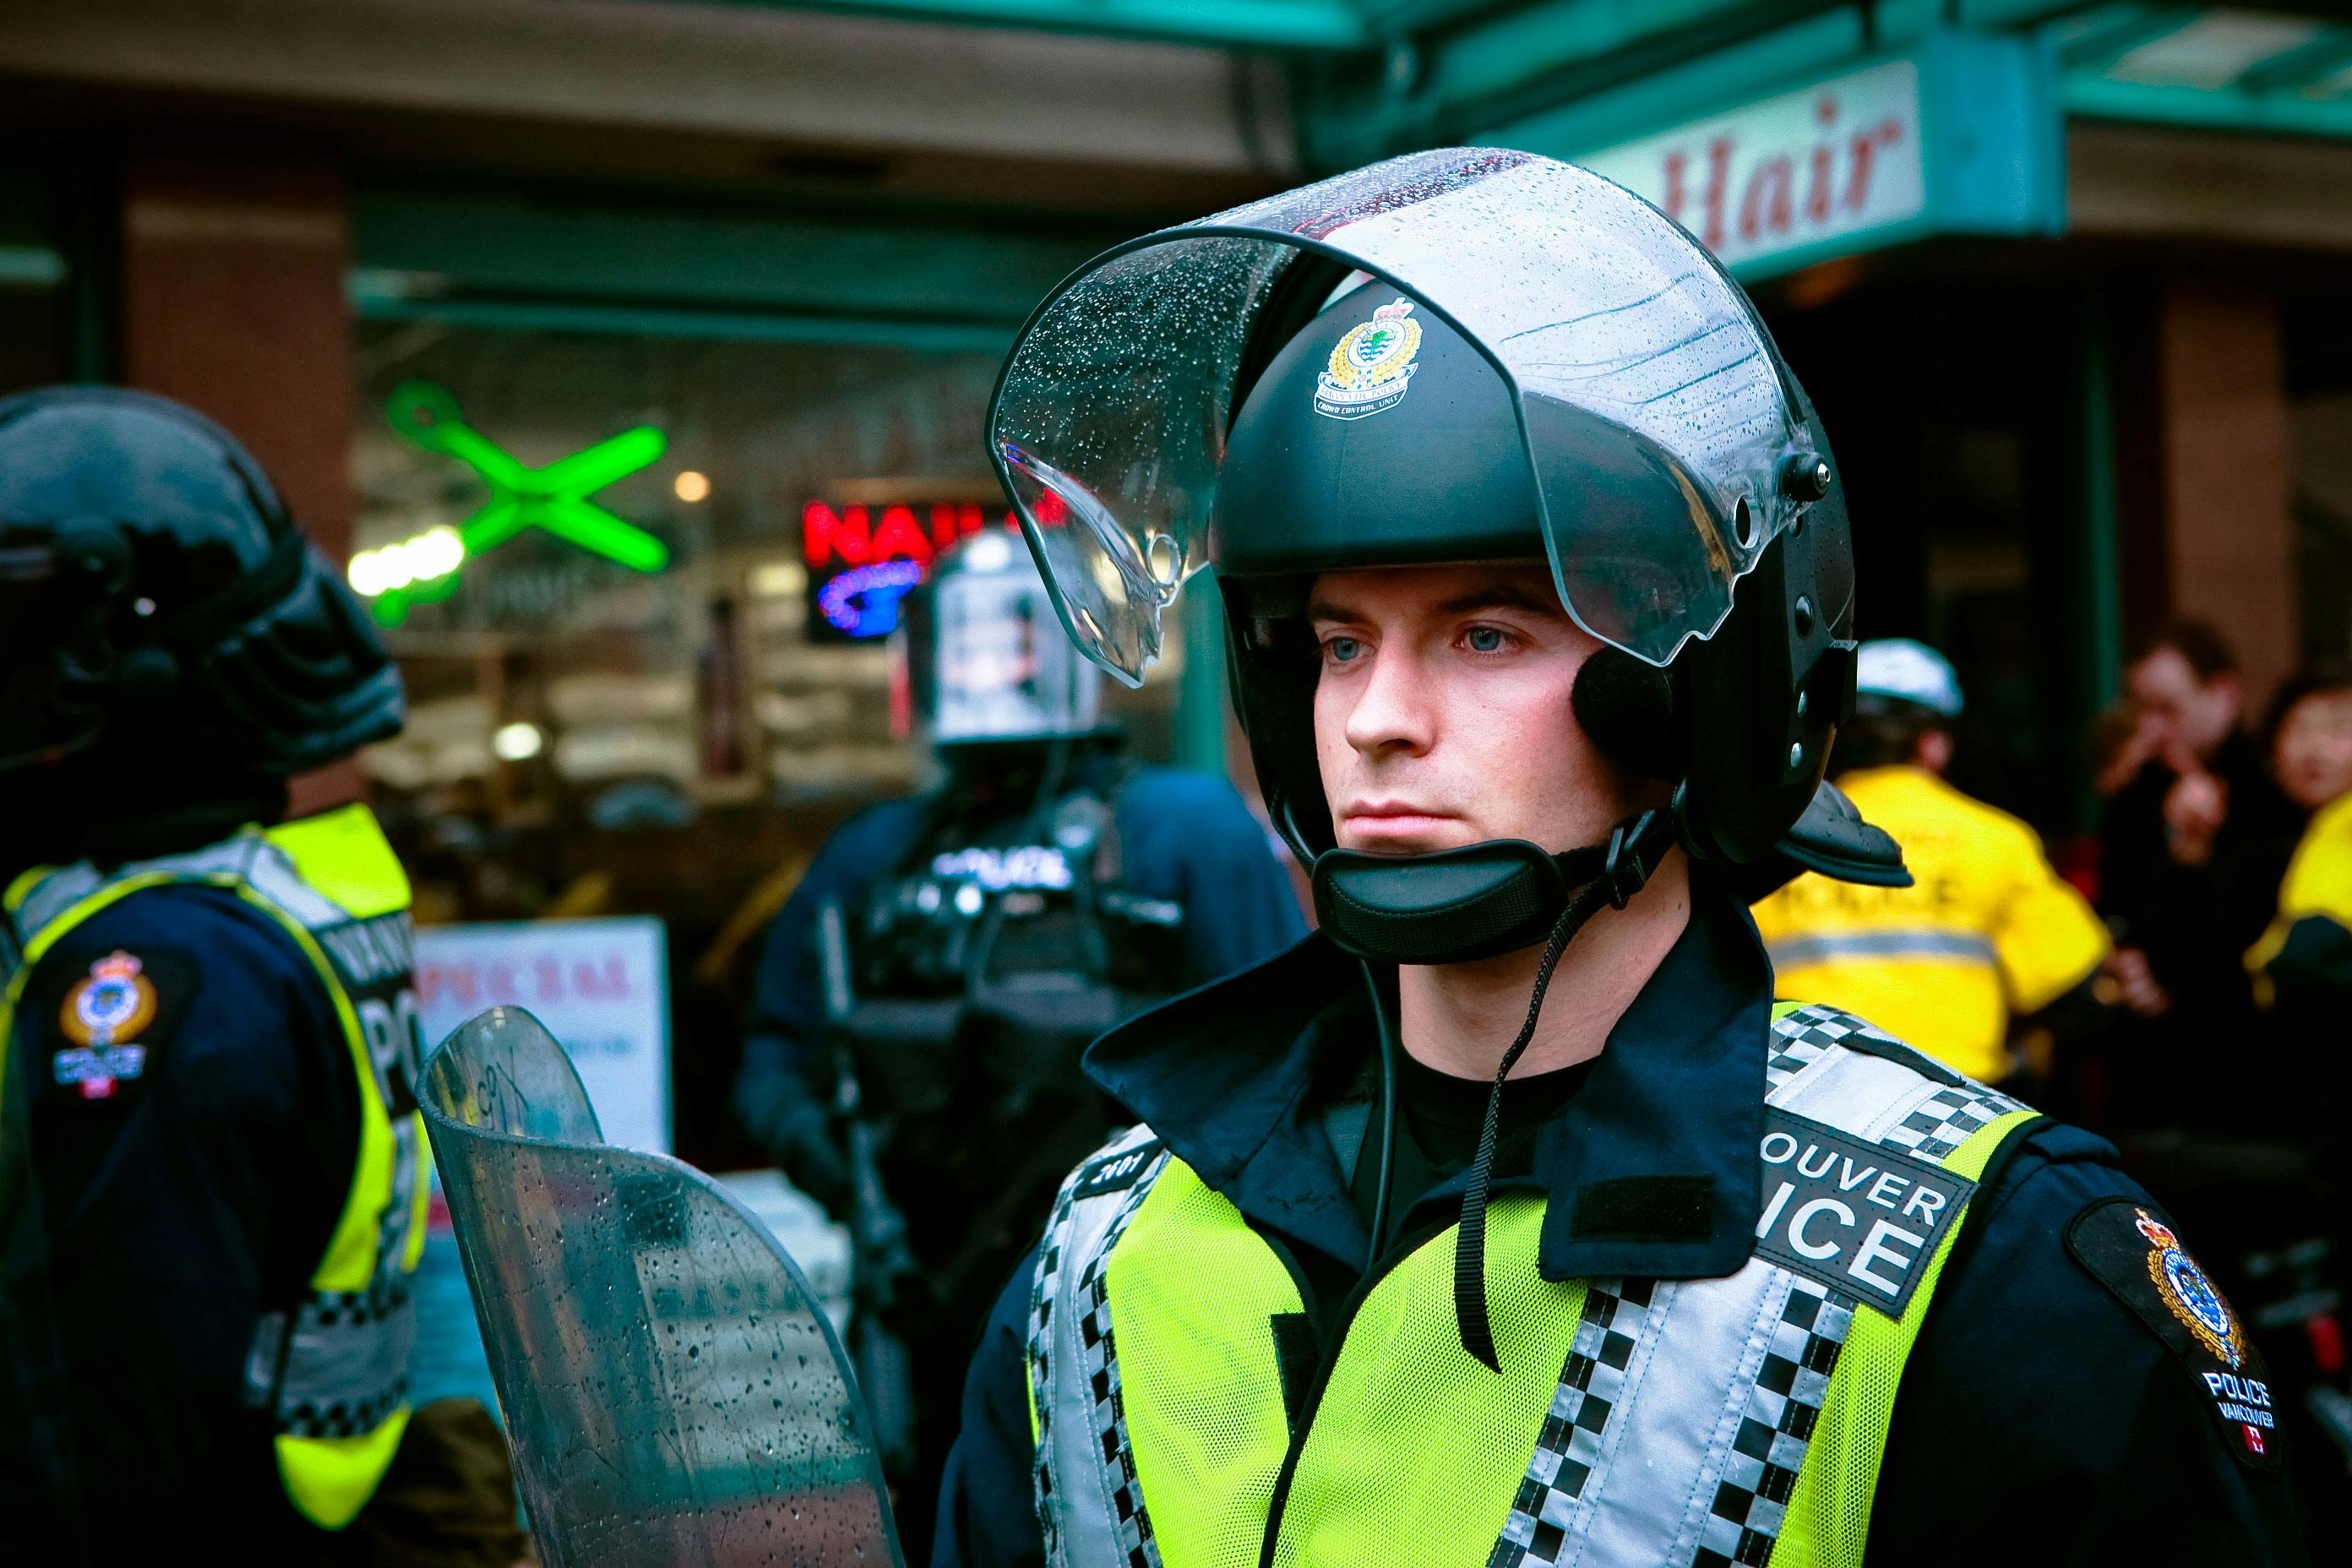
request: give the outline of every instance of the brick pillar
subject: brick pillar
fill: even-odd
[[[209,160],[132,159],[126,171],[121,232],[120,359],[124,384],[174,397],[219,421],[259,458],[307,533],[338,563],[350,555],[352,532],[353,368],[345,282],[350,248],[349,205],[340,177],[320,166],[224,156]],[[293,809],[299,816],[361,795],[364,784],[356,763],[346,762],[294,781]]]
[[[2175,279],[2164,289],[2156,313],[2156,352],[2167,574],[2173,613],[2210,621],[2231,641],[2244,668],[2251,709],[2257,709],[2298,658],[2290,408],[2284,384],[2279,314],[2273,295],[2199,279]],[[2134,519],[2118,520],[2129,550]]]
[[[205,163],[133,161],[127,171],[122,232],[121,360],[125,383],[181,400],[218,420],[253,451],[278,485],[305,530],[338,562],[350,553],[352,522],[353,371],[345,283],[350,247],[348,203],[339,177],[323,169],[299,165],[272,167],[246,160]]]

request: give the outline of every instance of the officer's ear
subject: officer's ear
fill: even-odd
[[[1595,746],[1616,763],[1641,777],[1670,783],[1680,781],[1688,770],[1689,748],[1674,676],[1612,646],[1604,645],[1584,660],[1571,689],[1571,708],[1576,720]]]

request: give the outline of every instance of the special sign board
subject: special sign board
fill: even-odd
[[[436,1045],[459,1025],[494,1005],[518,1006],[533,1014],[564,1047],[588,1094],[607,1145],[666,1153],[671,1147],[669,1021],[664,926],[656,917],[456,924],[421,928],[415,934],[416,993],[428,1045]]]
[[[833,641],[887,636],[898,624],[900,600],[922,581],[937,554],[987,526],[990,513],[977,503],[864,505],[812,500],[803,506],[802,519],[803,557],[807,566],[811,613],[806,623],[811,641]],[[1009,516],[999,515],[1003,526],[1015,527]]]
[[[2063,225],[2063,122],[2054,67],[2038,46],[2027,40],[1946,37],[1905,55],[1853,69],[1570,159],[1643,195],[1685,226],[1734,271],[1751,278],[1934,233],[2056,233]]]

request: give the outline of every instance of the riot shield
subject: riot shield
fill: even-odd
[[[729,1568],[754,1564],[900,1568],[901,1561],[866,1415],[832,1327],[798,1267],[751,1215],[705,1175],[671,1158],[605,1147],[593,1111],[561,1046],[528,1012],[499,1007],[457,1029],[427,1063],[421,1100],[514,1451],[519,1485],[549,1568]]]

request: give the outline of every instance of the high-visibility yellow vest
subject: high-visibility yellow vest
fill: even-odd
[[[1452,1294],[1455,1226],[1389,1258],[1357,1295],[1317,1388],[1299,1407],[1297,1338],[1282,1330],[1304,1310],[1299,1280],[1234,1206],[1139,1127],[1074,1172],[1054,1210],[1034,1283],[1028,1360],[1039,1522],[1054,1568],[1528,1568],[1551,1563],[1860,1564],[1897,1384],[1979,1175],[2033,1113],[1828,1007],[1779,1009],[1769,1060],[1759,1250],[1725,1279],[1544,1279],[1537,1264],[1546,1200],[1533,1193],[1499,1194],[1489,1211],[1485,1279],[1501,1372],[1475,1362],[1461,1344]]]
[[[2056,875],[2031,827],[1916,767],[1898,766],[1848,772],[1837,783],[1868,819],[1897,838],[1915,879],[1908,889],[1870,888],[1807,873],[1756,905],[1752,912],[1774,966],[1779,993],[1843,1007],[1970,1077],[1997,1082],[2011,1071],[2006,1038],[2011,1016],[2037,1012],[2090,976],[2109,950],[2105,930],[2083,896]]]
[[[5,910],[22,941],[22,956],[0,1004],[0,1050],[12,1037],[15,1006],[38,960],[71,931],[101,910],[152,887],[194,884],[226,889],[274,920],[319,973],[341,1023],[361,1094],[360,1139],[342,1211],[302,1299],[257,1322],[246,1372],[247,1403],[271,1411],[279,1473],[289,1500],[307,1518],[328,1530],[346,1526],[376,1490],[407,1425],[406,1373],[415,1321],[409,1288],[425,1240],[424,1136],[413,1093],[422,1046],[415,1003],[408,881],[371,812],[356,805],[268,829],[253,828],[194,852],[100,869],[88,863],[26,872],[5,893]]]
[[[2294,926],[2306,920],[2325,920],[2352,931],[2352,793],[2324,806],[2313,816],[2290,861],[2281,887],[2277,916],[2244,958],[2267,1005],[2268,977],[2264,972],[2284,949]]]

